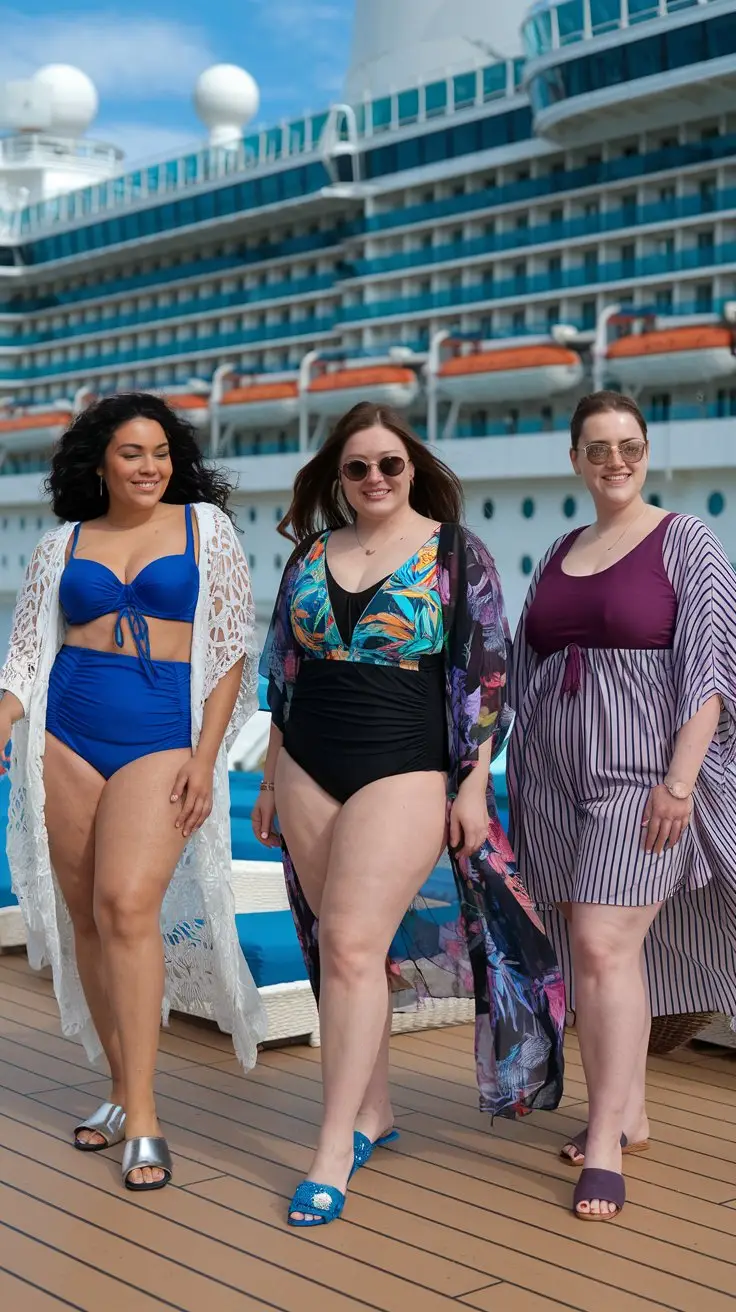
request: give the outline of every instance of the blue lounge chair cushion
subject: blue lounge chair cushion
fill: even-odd
[[[240,945],[258,987],[307,980],[307,974],[290,910],[236,914],[236,924]]]

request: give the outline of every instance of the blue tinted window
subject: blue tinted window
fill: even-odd
[[[549,9],[545,9],[527,22],[523,30],[524,44],[529,56],[534,57],[550,49],[552,45],[551,17]]]
[[[528,519],[532,518],[535,512],[535,503],[533,499],[528,497],[522,501],[521,511],[524,518]]]
[[[372,101],[372,123],[374,131],[382,131],[390,128],[392,119],[392,101],[390,96]]]
[[[571,495],[565,498],[563,505],[563,513],[566,518],[570,519],[575,515],[577,508],[576,500]]]
[[[453,86],[454,104],[456,108],[471,106],[475,103],[477,92],[477,78],[475,73],[466,73],[455,76],[453,80]]]
[[[658,5],[657,0],[629,0],[628,6],[629,10],[629,20],[630,24],[648,20],[658,15]]]
[[[532,557],[528,555],[524,555],[521,559],[521,572],[526,576],[531,575],[534,567]]]
[[[590,4],[592,29],[594,34],[615,30],[620,26],[621,10],[621,0],[591,0]]]
[[[490,100],[505,95],[507,83],[507,71],[505,63],[499,63],[483,69],[483,92],[484,100]]]
[[[410,90],[399,94],[398,99],[398,109],[399,123],[404,124],[413,122],[417,120],[419,112],[419,94],[418,90]]]
[[[725,508],[725,497],[720,491],[716,491],[710,494],[707,504],[708,511],[711,516],[719,516]]]
[[[425,100],[426,114],[429,116],[440,114],[445,112],[447,105],[447,83],[443,81],[430,84],[425,88]]]
[[[567,3],[558,6],[557,11],[560,40],[561,45],[582,39],[584,31],[584,19],[583,0],[567,0]]]

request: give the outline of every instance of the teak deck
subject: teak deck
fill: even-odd
[[[355,1176],[343,1221],[305,1235],[284,1226],[286,1200],[307,1167],[320,1113],[319,1052],[301,1046],[267,1051],[248,1079],[240,1074],[228,1040],[210,1027],[177,1020],[162,1034],[158,1084],[161,1117],[175,1157],[176,1185],[136,1197],[121,1190],[118,1148],[100,1155],[75,1154],[69,1142],[71,1124],[94,1107],[105,1087],[76,1044],[61,1039],[50,982],[30,972],[23,954],[0,955],[0,1306],[8,1312],[39,1312],[67,1307],[92,1312],[146,1312],[166,1308],[198,1312],[367,1312],[459,1312],[463,1307],[486,1312],[642,1312],[654,1308],[693,1312],[734,1312],[736,1293],[736,1056],[688,1049],[650,1062],[651,1153],[625,1160],[629,1201],[620,1222],[608,1225],[580,1223],[568,1212],[575,1175],[555,1155],[562,1138],[585,1121],[584,1085],[574,1035],[568,1043],[566,1096],[559,1112],[493,1126],[477,1112],[471,1030],[468,1026],[396,1038],[392,1045],[394,1098],[402,1139]]]

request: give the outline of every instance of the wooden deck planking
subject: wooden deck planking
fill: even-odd
[[[586,1121],[585,1089],[575,1036],[568,1042],[566,1096],[558,1112],[493,1125],[477,1111],[470,1026],[396,1037],[392,1044],[392,1090],[402,1139],[353,1178],[344,1221],[310,1234],[286,1229],[286,1200],[308,1165],[320,1118],[319,1052],[302,1046],[267,1050],[249,1079],[240,1074],[229,1040],[213,1029],[177,1017],[162,1037],[157,1083],[160,1113],[175,1158],[176,1186],[136,1197],[121,1190],[120,1146],[104,1154],[75,1154],[69,1145],[70,1127],[105,1095],[106,1085],[77,1044],[61,1038],[50,981],[31,973],[22,954],[0,956],[0,1304],[14,1312],[70,1307],[92,1312],[146,1312],[150,1308],[200,1309],[206,1299],[215,1312],[279,1309],[283,1312],[444,1312],[465,1307],[485,1312],[644,1312],[653,1308],[693,1312],[732,1312],[736,1286],[736,1058],[693,1048],[650,1063],[651,1153],[626,1159],[628,1203],[619,1223],[583,1225],[569,1211],[575,1172],[558,1159],[559,1144]]]

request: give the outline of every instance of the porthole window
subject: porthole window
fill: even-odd
[[[283,518],[283,511],[281,507],[276,507],[274,513],[276,522],[280,523]]]
[[[533,572],[533,561],[530,555],[524,555],[521,559],[521,571],[523,575],[528,576]]]
[[[282,557],[279,553],[274,556],[274,566],[276,570],[281,570],[283,566]]]
[[[523,500],[521,508],[521,511],[524,518],[528,519],[532,518],[535,512],[535,501],[529,497]]]
[[[19,564],[23,569],[26,565],[26,557],[23,553],[19,557]]]
[[[37,528],[39,531],[42,530],[43,526],[43,519],[40,517],[38,517],[36,523]]]
[[[256,566],[256,559],[255,555],[251,554],[248,559],[249,567],[251,570],[255,570]]]
[[[567,496],[563,502],[563,513],[566,518],[569,519],[573,518],[577,510],[577,504],[575,498],[571,496]]]
[[[249,507],[249,520],[251,523],[255,523],[257,518],[257,511],[255,507]]]
[[[655,492],[656,493],[651,493],[648,497],[648,503],[653,506],[661,508],[662,503],[660,494]]]
[[[488,520],[492,519],[494,514],[494,504],[492,500],[488,499],[484,501],[482,509],[484,518]]]
[[[3,555],[0,561],[1,568],[7,568],[8,563],[8,559],[7,555]]]
[[[19,522],[19,526],[20,530],[24,530],[26,525],[25,517],[20,517]]]
[[[714,491],[709,496],[707,504],[708,511],[711,516],[718,516],[725,510],[725,496],[719,491]]]

